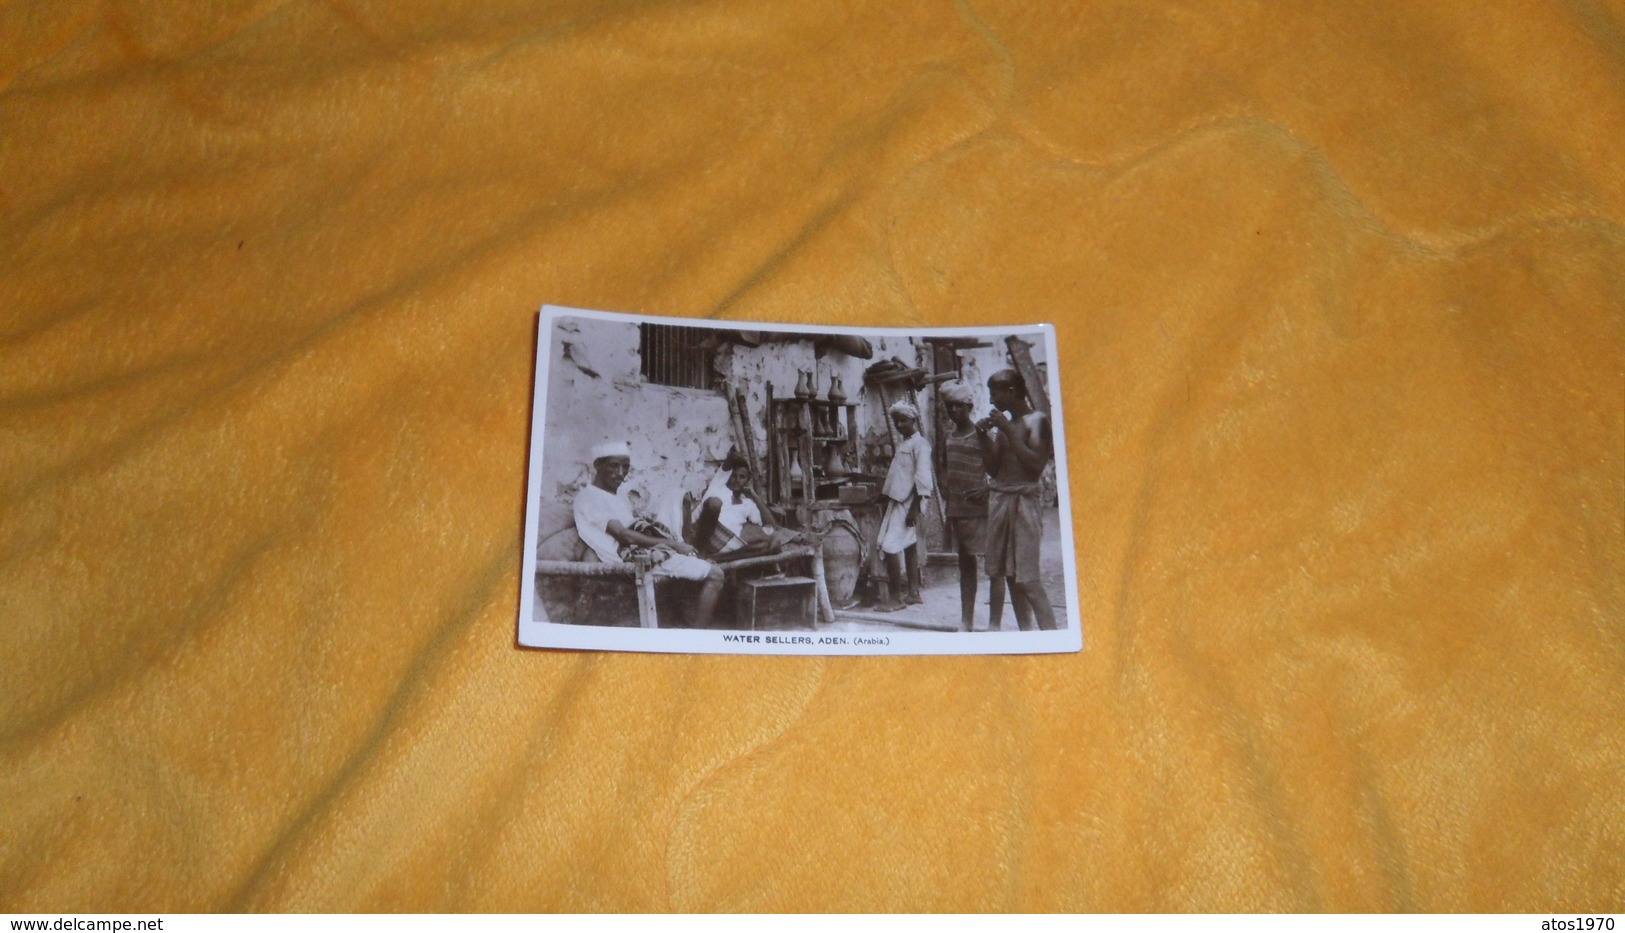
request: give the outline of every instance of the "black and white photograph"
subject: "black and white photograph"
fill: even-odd
[[[844,654],[962,654],[1078,651],[1082,636],[1054,327],[1044,324],[952,329],[835,328],[617,314],[548,306],[540,316],[518,642],[533,647],[676,652]]]

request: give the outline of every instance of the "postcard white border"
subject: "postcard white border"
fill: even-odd
[[[530,454],[529,458],[518,623],[518,644],[522,647],[666,653],[805,655],[965,655],[1063,653],[1083,650],[1083,633],[1061,377],[1055,327],[1051,323],[950,328],[883,328],[672,317],[545,305],[540,311],[537,330]],[[652,629],[541,622],[534,619],[537,516],[540,498],[553,322],[566,316],[630,323],[654,322],[684,326],[833,335],[943,337],[1040,336],[1044,342],[1056,466],[1058,505],[1064,560],[1066,627],[1055,631],[899,631],[895,633],[795,631],[754,632],[730,630]]]

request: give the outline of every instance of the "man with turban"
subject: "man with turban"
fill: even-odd
[[[879,530],[878,543],[885,559],[890,586],[886,599],[875,607],[878,611],[890,612],[921,603],[917,526],[922,500],[930,497],[934,488],[930,447],[918,431],[919,413],[913,405],[905,401],[900,401],[891,406],[888,413],[902,441],[898,444],[881,491],[886,503]],[[906,562],[907,590],[903,589]]]
[[[980,558],[984,554],[988,505],[988,470],[993,447],[990,432],[970,419],[976,399],[974,387],[961,379],[944,384],[939,391],[950,425],[945,440],[945,468],[943,482],[947,520],[956,546],[959,566],[962,614],[961,631],[973,631]],[[1002,608],[1004,584],[1003,577],[990,578],[991,601]],[[1000,618],[990,615],[989,630],[999,630]]]
[[[700,557],[693,546],[678,540],[657,522],[635,518],[630,502],[619,491],[630,470],[630,447],[624,442],[607,442],[592,447],[593,482],[579,491],[574,502],[575,528],[582,539],[604,563],[645,562],[654,575],[703,582],[693,622],[696,628],[708,628],[724,582],[722,569]]]

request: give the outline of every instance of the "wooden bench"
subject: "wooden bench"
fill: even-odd
[[[610,564],[593,561],[537,560],[535,572],[538,577],[591,578],[624,577],[633,585],[637,600],[639,626],[645,628],[659,628],[655,594],[655,581],[661,578],[633,563]],[[810,564],[818,615],[826,624],[834,621],[833,609],[828,592],[822,550],[818,545],[799,545],[786,548],[776,553],[730,561],[724,560],[716,561],[717,565],[737,583],[736,575],[740,570],[792,561],[807,560]],[[542,582],[538,579],[538,590]]]

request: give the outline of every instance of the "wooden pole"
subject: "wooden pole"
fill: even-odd
[[[735,390],[734,400],[743,436],[744,452],[747,458],[751,477],[752,493],[766,505],[767,500],[763,493],[762,469],[754,442],[754,434],[749,418],[748,405],[745,394],[742,390]]]
[[[637,587],[640,627],[653,629],[658,627],[654,575],[651,570],[638,566],[635,570],[635,583]]]
[[[826,624],[831,624],[835,621],[833,608],[828,589],[822,550],[822,543],[814,544],[814,551],[811,559],[814,579],[818,610]]]
[[[814,458],[813,460],[814,432],[812,418],[812,403],[810,399],[800,399],[797,406],[799,415],[800,441],[798,448],[798,457],[801,463],[803,476],[803,502],[805,509],[804,525],[810,522],[815,495]]]
[[[1033,408],[1047,415],[1051,415],[1051,406],[1044,381],[1031,357],[1030,350],[1031,344],[1012,334],[1006,341],[1012,359],[1018,372],[1022,375],[1027,387],[1028,399]]]
[[[765,504],[771,506],[778,505],[783,485],[782,464],[779,454],[779,435],[774,400],[774,392],[772,382],[767,382],[765,386],[766,412],[768,471],[767,479],[768,499]]]
[[[890,415],[891,399],[885,383],[877,381],[877,387],[880,392],[883,409],[882,415],[887,427],[893,450],[893,457],[899,443],[899,439]]]

